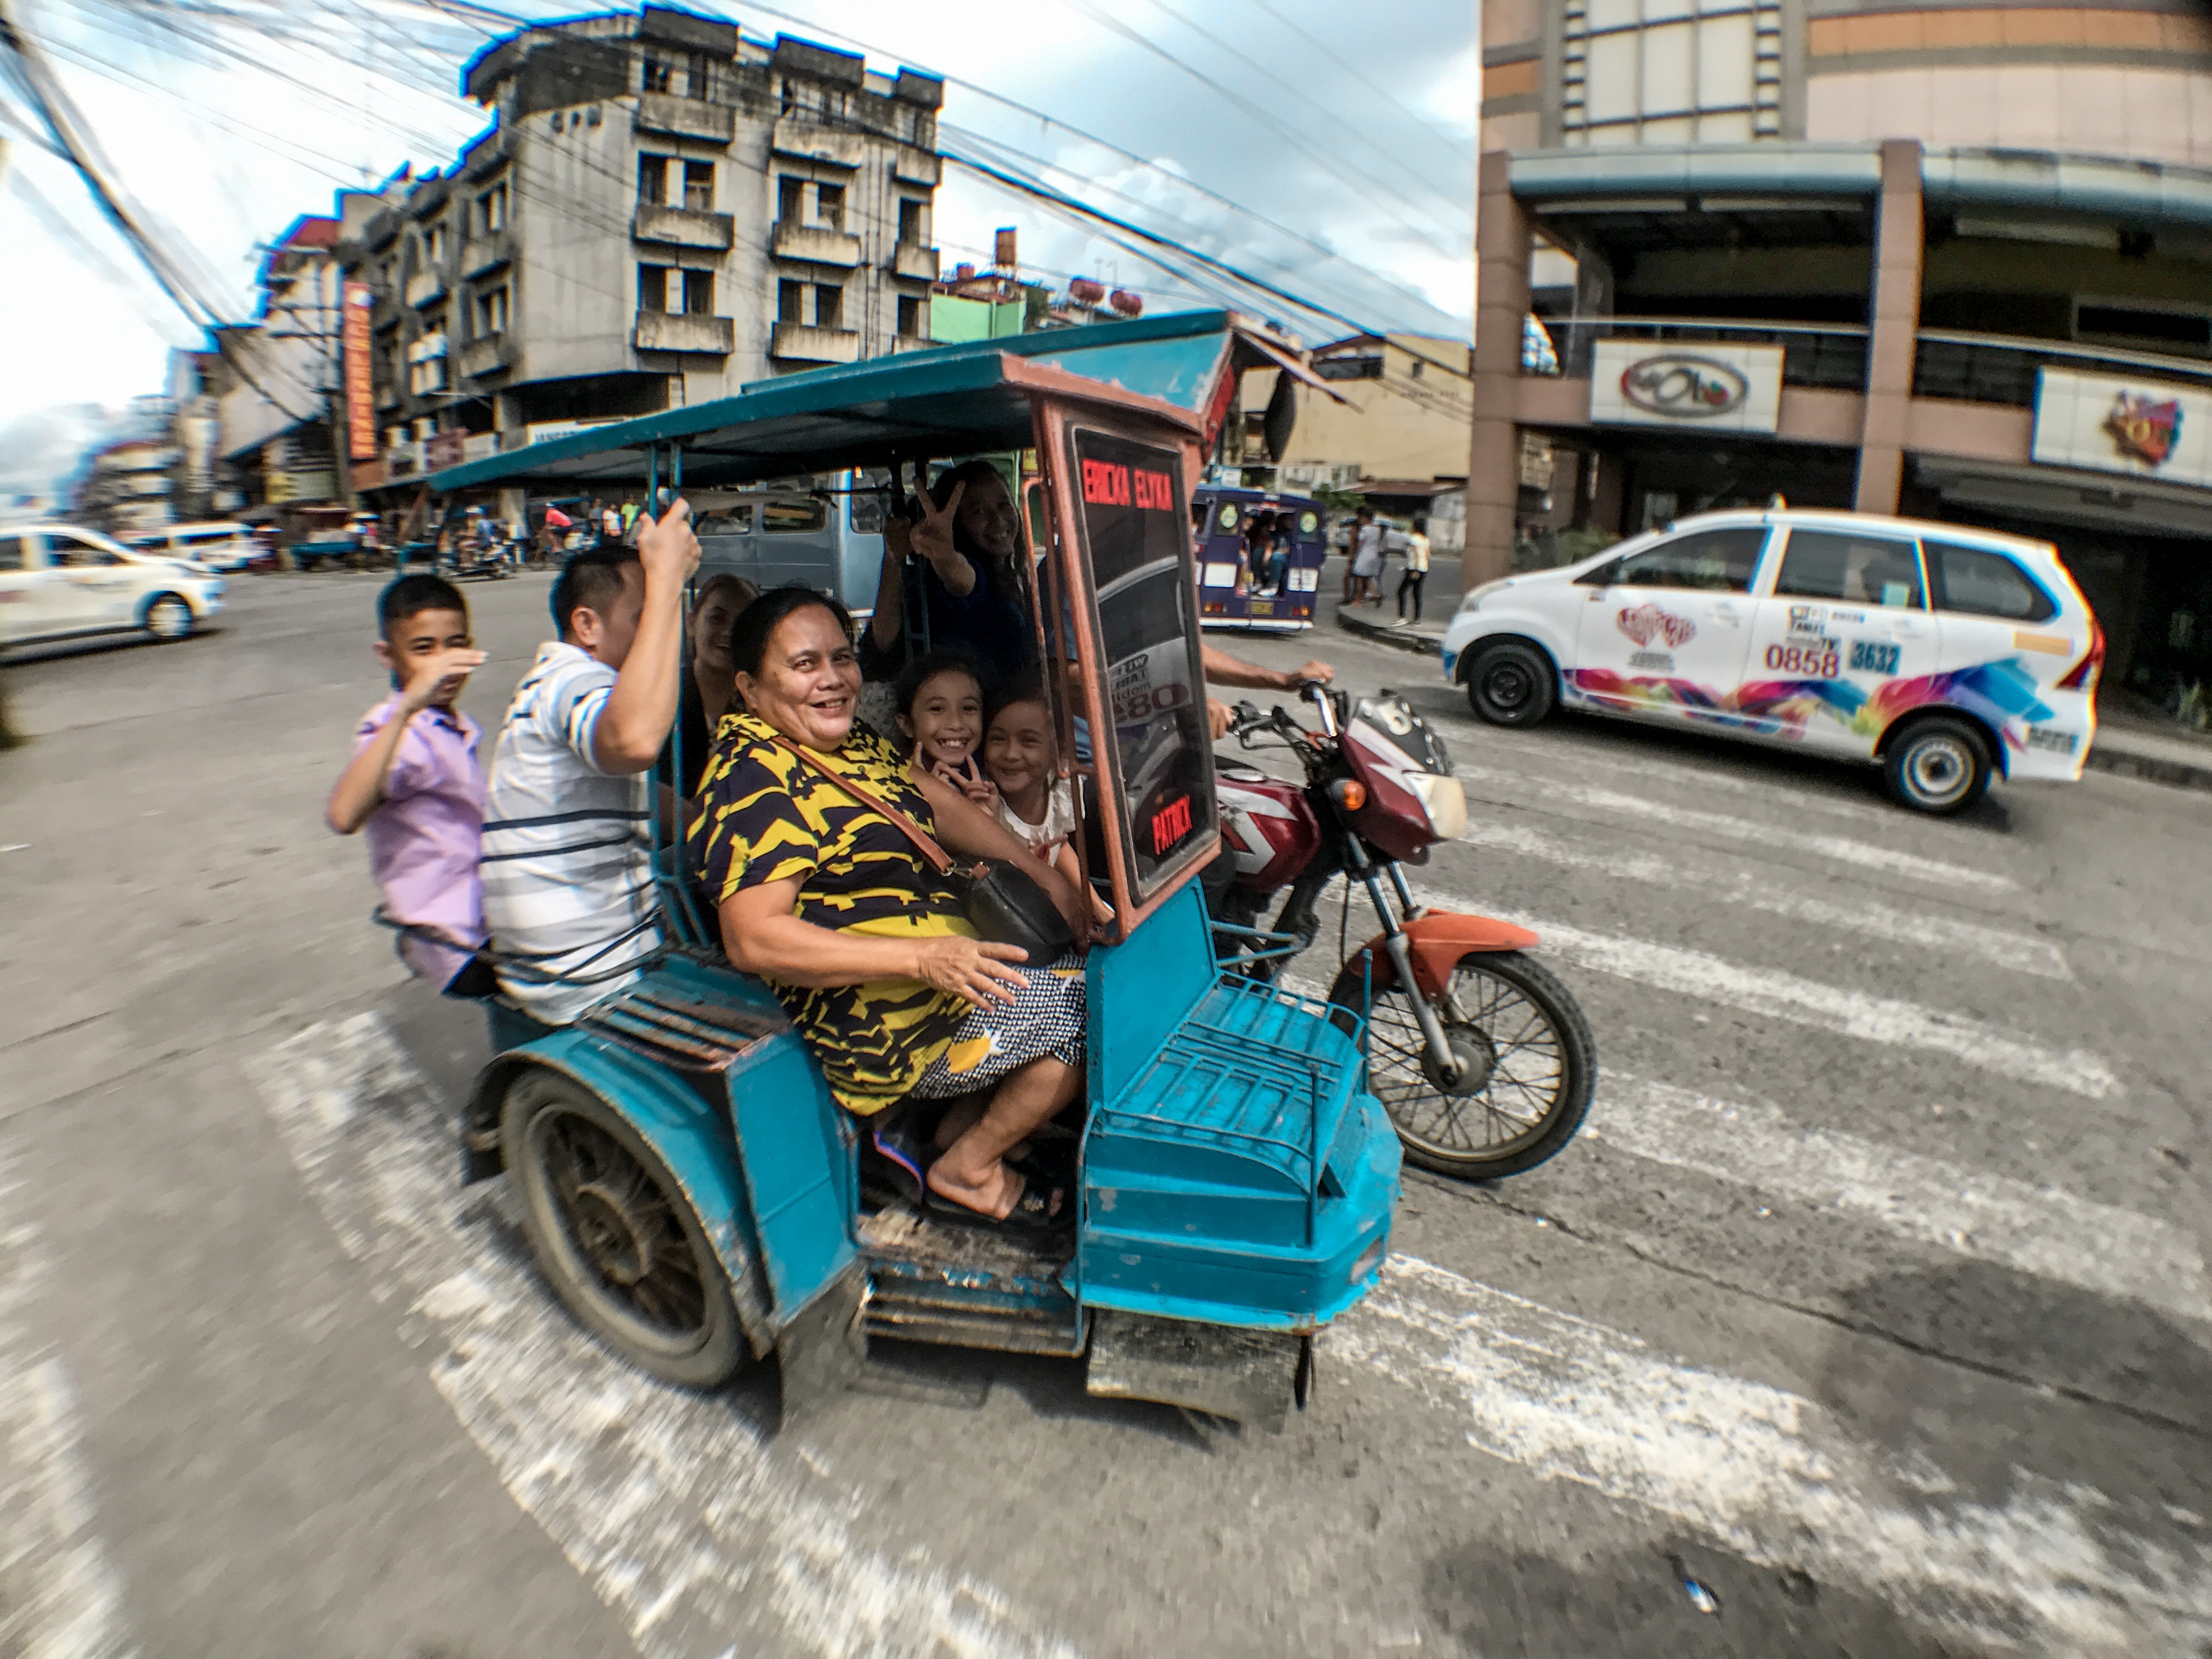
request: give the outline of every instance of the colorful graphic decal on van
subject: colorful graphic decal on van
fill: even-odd
[[[1731,697],[1683,680],[1623,676],[1607,670],[1577,670],[1567,678],[1577,694],[1656,712],[1678,711],[1695,719],[1726,720],[1767,736],[1801,736],[1811,718],[1822,712],[1869,743],[1900,715],[1923,706],[1951,706],[1979,717],[2015,750],[2025,741],[2008,728],[2015,720],[2038,724],[2052,719],[2055,712],[2041,702],[2035,678],[2016,657],[1937,674],[1890,680],[1869,691],[1844,679],[1747,681]]]

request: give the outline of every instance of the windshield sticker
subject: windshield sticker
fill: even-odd
[[[1686,617],[1668,611],[1654,603],[1647,602],[1623,609],[1616,617],[1616,624],[1621,632],[1641,647],[1650,647],[1655,641],[1663,637],[1668,646],[1678,649],[1695,636],[1697,630],[1694,623]]]

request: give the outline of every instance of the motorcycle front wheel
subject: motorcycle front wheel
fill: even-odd
[[[1463,1181],[1496,1178],[1526,1171],[1554,1156],[1575,1133],[1588,1113],[1596,1076],[1595,1046],[1586,1021],[1571,994],[1547,969],[1518,952],[1469,954],[1455,966],[1448,999],[1431,1004],[1460,1061],[1459,1075],[1449,1085],[1441,1082],[1408,998],[1419,990],[1394,986],[1370,995],[1366,970],[1357,958],[1341,972],[1329,995],[1330,1003],[1365,1018],[1370,1088],[1388,1111],[1410,1163]]]

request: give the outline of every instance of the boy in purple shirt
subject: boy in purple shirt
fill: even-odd
[[[385,588],[378,602],[380,635],[372,648],[392,677],[395,693],[365,715],[356,734],[353,757],[336,784],[326,807],[326,822],[341,836],[367,830],[371,864],[389,919],[418,928],[400,937],[399,953],[416,974],[453,996],[487,995],[496,981],[473,951],[485,941],[479,866],[485,782],[477,760],[478,727],[453,705],[471,673],[486,657],[473,647],[465,602],[456,586],[441,576],[403,574]]]

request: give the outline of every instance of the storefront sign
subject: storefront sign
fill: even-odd
[[[423,447],[423,462],[426,471],[434,472],[461,465],[465,459],[466,434],[458,431],[438,433],[425,441]]]
[[[1674,346],[1663,342],[1617,339],[1595,342],[1591,386],[1590,420],[1595,422],[1674,426],[1711,431],[1772,433],[1778,428],[1784,352],[1780,348],[1700,343]]]
[[[2177,383],[2107,376],[2045,368],[2039,371],[2031,458],[2040,464],[2118,472],[2212,489],[2212,392]]]
[[[265,501],[271,505],[325,501],[337,495],[335,473],[326,469],[289,471],[271,470],[266,476]]]
[[[368,283],[349,282],[343,284],[342,313],[342,347],[349,459],[356,462],[372,459],[377,453],[373,381],[370,352],[370,325],[373,294]]]
[[[524,429],[526,444],[535,444],[566,437],[594,427],[614,423],[612,418],[558,420],[528,423]]]

